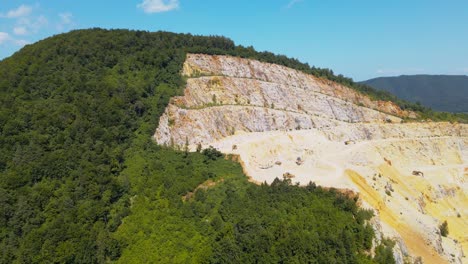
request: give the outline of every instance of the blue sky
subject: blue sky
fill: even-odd
[[[406,74],[468,74],[468,0],[395,0],[389,1],[367,0],[241,0],[233,1],[211,0],[127,0],[123,1],[93,0],[34,0],[30,1],[0,0],[0,59],[9,56],[26,44],[35,42],[46,37],[70,30],[93,27],[138,29],[152,31],[160,30],[208,35],[223,35],[232,39],[238,44],[254,46],[258,50],[266,50],[296,58],[309,64],[327,68],[359,81],[373,77]]]

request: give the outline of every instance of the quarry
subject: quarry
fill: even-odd
[[[375,101],[348,87],[282,66],[241,58],[195,54],[188,54],[181,74],[187,78],[184,95],[173,98],[160,119],[158,127],[153,137],[158,144],[181,149],[187,147],[194,152],[198,146],[205,148],[212,146],[226,154],[236,155],[248,177],[255,183],[271,183],[276,178],[289,178],[293,184],[306,185],[313,182],[320,186],[353,191],[359,195],[362,207],[372,209],[375,215],[371,222],[378,239],[389,238],[395,241],[394,254],[397,264],[420,259],[425,263],[467,263],[468,241],[468,196],[468,125],[447,122],[415,121],[416,113],[403,110],[392,102]],[[439,227],[445,220],[448,224],[449,234],[443,237]]]

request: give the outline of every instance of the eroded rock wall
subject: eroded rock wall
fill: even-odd
[[[206,143],[231,135],[236,131],[256,132],[318,128],[333,125],[337,121],[352,122],[400,122],[402,117],[406,117],[415,113],[403,111],[397,106],[390,102],[372,101],[367,97],[349,88],[282,66],[226,56],[210,56],[195,54],[189,54],[183,68],[183,74],[188,77],[186,89],[183,96],[173,98],[169,106],[161,119],[155,138],[158,143],[168,145],[174,144],[180,146],[188,140],[189,144]],[[189,136],[193,133],[198,134],[196,138]]]

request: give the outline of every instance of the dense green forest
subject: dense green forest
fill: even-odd
[[[365,81],[364,83],[378,89],[390,92],[398,97],[415,103],[419,102],[423,105],[438,111],[442,111],[464,113],[468,113],[468,76],[464,75],[404,75],[395,77],[381,77]]]
[[[215,156],[206,151],[202,153],[187,154],[160,148],[148,142],[144,149],[133,154],[122,174],[132,184],[130,193],[135,195],[131,200],[131,213],[112,236],[124,246],[118,262],[127,263],[230,263],[373,263],[364,253],[372,246],[373,229],[364,222],[372,216],[368,211],[359,210],[354,200],[333,191],[326,191],[312,184],[304,188],[292,185],[290,182],[277,180],[270,186],[264,185],[260,186],[247,182],[239,164],[222,158],[220,154]]]
[[[380,245],[374,258],[368,256],[374,234],[366,222],[372,214],[356,207],[356,199],[348,198],[333,190],[325,190],[312,184],[303,188],[278,179],[270,186],[249,184],[239,165],[211,148],[198,153],[169,150],[156,145],[149,139],[170,97],[181,93],[184,81],[179,74],[187,52],[237,55],[281,64],[340,81],[344,77],[334,77],[330,71],[313,68],[292,59],[235,45],[232,41],[223,37],[207,37],[161,32],[152,33],[139,31],[90,29],[76,31],[52,37],[28,46],[0,63],[0,263],[102,263],[106,262],[141,263],[392,263],[391,245]],[[378,98],[382,93],[369,90],[372,95]]]

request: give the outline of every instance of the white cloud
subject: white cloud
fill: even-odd
[[[57,30],[60,31],[64,31],[65,29],[66,28],[74,25],[72,13],[68,12],[64,13],[61,13],[57,15],[60,17],[60,21],[56,26]]]
[[[30,14],[32,10],[32,7],[26,5],[22,5],[17,8],[9,11],[8,10],[7,14],[0,14],[0,17],[9,18],[15,18],[22,17],[26,16]]]
[[[14,42],[16,45],[21,47],[26,45],[30,43],[30,42],[25,40],[19,39],[15,40],[14,41]]]
[[[381,74],[401,74],[402,71],[397,69],[378,69],[376,72],[376,73]]]
[[[42,15],[40,16],[36,19],[36,21],[34,25],[35,28],[40,28],[47,25],[48,23],[48,21],[46,17]]]
[[[287,8],[291,8],[292,7],[296,4],[303,1],[304,0],[290,0],[287,6]]]
[[[5,32],[0,32],[0,44],[2,44],[10,40],[11,40],[11,38],[9,34]]]
[[[61,19],[61,23],[64,24],[70,24],[72,23],[72,19],[73,15],[71,13],[67,12],[68,13],[60,13],[59,16]]]
[[[18,46],[22,46],[21,47],[29,43],[28,41],[19,39],[16,39],[9,35],[8,33],[4,32],[0,32],[0,45],[10,43],[12,43]]]
[[[393,69],[377,69],[376,72],[377,74],[382,75],[388,76],[391,75],[401,75],[408,74],[406,75],[415,74],[420,74],[425,72],[425,69],[421,68],[413,68],[409,67],[411,68]]]
[[[22,26],[15,26],[13,29],[14,34],[17,35],[27,35],[28,33],[28,29],[27,31],[26,27]]]
[[[41,15],[40,16],[32,20],[29,18],[25,17],[18,19],[16,28],[17,27],[24,27],[27,33],[37,33],[44,27],[48,25],[48,20],[45,16]]]
[[[178,8],[179,6],[179,0],[144,0],[143,2],[137,5],[137,7],[142,9],[146,13],[157,13],[170,11]]]

